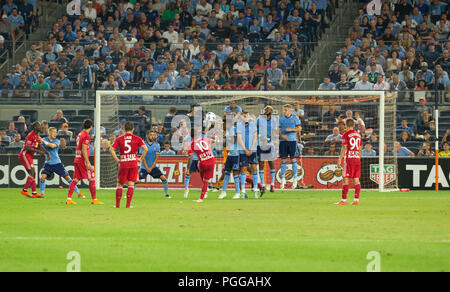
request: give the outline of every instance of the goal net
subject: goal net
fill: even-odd
[[[396,140],[396,94],[379,91],[342,91],[338,92],[324,91],[212,91],[96,91],[96,116],[95,123],[96,133],[100,132],[100,127],[104,127],[105,131],[102,137],[96,135],[95,140],[95,166],[97,174],[101,179],[97,181],[97,188],[110,188],[116,186],[117,166],[107,152],[97,150],[102,148],[102,140],[109,139],[109,135],[120,127],[120,120],[127,117],[119,117],[119,111],[124,108],[130,109],[129,105],[118,102],[121,97],[137,97],[151,112],[154,124],[165,119],[170,107],[176,106],[180,113],[172,121],[167,132],[180,126],[187,127],[182,135],[189,135],[191,126],[202,123],[206,112],[214,112],[219,122],[223,119],[225,108],[236,105],[248,111],[254,121],[264,115],[264,108],[269,105],[274,109],[273,117],[276,119],[283,115],[283,106],[290,103],[294,108],[294,114],[299,115],[302,125],[302,132],[298,139],[298,188],[331,189],[340,189],[342,185],[342,170],[338,168],[337,163],[341,147],[340,135],[344,132],[345,118],[355,119],[356,129],[363,137],[364,154],[361,163],[361,186],[366,189],[377,189],[381,191],[398,190],[397,160],[393,154],[394,144]],[[201,112],[196,121],[185,115],[192,110],[192,104]],[[224,154],[224,138],[215,144],[218,157]],[[286,175],[288,189],[293,177],[292,168],[288,163]],[[276,174],[276,188],[281,180],[279,168],[280,162],[277,158],[275,162]],[[265,183],[270,184],[270,171],[266,171]],[[183,146],[173,144],[171,148],[177,151]],[[141,137],[146,133],[140,129]],[[141,104],[135,104],[136,109]],[[148,129],[154,125],[147,125]],[[181,174],[185,170],[180,169]]]

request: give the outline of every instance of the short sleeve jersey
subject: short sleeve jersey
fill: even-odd
[[[127,134],[122,135],[115,139],[114,143],[110,146],[114,149],[119,149],[120,155],[120,167],[127,168],[134,168],[138,167],[137,155],[139,148],[144,145],[143,139],[139,137],[129,133],[125,133]]]
[[[76,144],[76,154],[74,162],[77,163],[84,163],[84,159],[82,155],[82,145],[86,145],[88,147],[87,154],[89,157],[89,148],[91,141],[90,134],[83,130],[78,134]]]
[[[356,131],[354,130],[350,130],[346,132],[345,132],[342,137],[342,144],[346,146],[347,146],[347,148],[345,156],[345,160],[347,164],[360,164],[360,150],[362,146],[362,138],[360,134]]]

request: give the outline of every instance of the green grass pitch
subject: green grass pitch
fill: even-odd
[[[217,200],[218,193],[209,192],[209,197],[201,204],[193,202],[199,195],[199,191],[191,190],[189,200],[184,200],[182,191],[171,191],[172,199],[165,199],[160,190],[137,190],[133,202],[135,209],[114,209],[114,190],[98,190],[98,198],[106,204],[102,206],[92,206],[89,199],[75,199],[78,205],[70,206],[65,205],[66,190],[49,189],[45,199],[29,199],[20,195],[18,189],[0,189],[0,271],[65,271],[68,264],[67,254],[71,251],[79,252],[81,271],[364,271],[371,260],[366,258],[369,252],[374,251],[380,254],[380,271],[450,271],[450,192],[416,191],[408,193],[394,192],[390,193],[362,192],[360,206],[336,206],[332,204],[340,199],[340,191],[291,191],[266,193],[262,199],[231,200],[231,191],[225,200]],[[350,203],[354,194],[350,190],[349,198]],[[81,191],[89,197],[88,189]],[[126,197],[124,189],[123,206]]]

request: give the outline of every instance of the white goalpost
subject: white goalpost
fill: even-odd
[[[120,106],[126,106],[126,104],[121,104],[117,101],[120,97],[133,96],[137,96],[142,97],[145,105],[151,105],[151,101],[156,97],[164,97],[168,99],[183,97],[195,97],[201,100],[200,105],[212,108],[216,106],[217,110],[222,109],[232,100],[251,100],[256,103],[260,100],[264,100],[265,103],[276,105],[290,103],[309,104],[311,97],[320,97],[322,104],[326,107],[332,105],[336,101],[342,99],[346,100],[346,105],[352,105],[356,108],[361,104],[360,100],[371,102],[370,105],[376,106],[378,111],[377,115],[378,147],[379,151],[378,156],[378,190],[381,192],[397,189],[397,185],[386,188],[385,183],[385,160],[391,155],[386,155],[385,151],[386,143],[392,144],[395,140],[396,108],[396,94],[382,91],[177,91],[173,90],[165,91],[141,90],[132,90],[115,91],[97,90],[96,95],[94,127],[95,131],[95,157],[96,185],[98,189],[102,188],[101,181],[102,171],[108,171],[112,166],[103,166],[100,152],[101,146],[101,138],[99,134],[101,129],[102,123],[105,123],[105,115],[108,115],[108,121],[113,120],[118,126],[119,118],[117,112]],[[170,106],[168,105],[164,115]],[[388,117],[386,121],[386,113],[388,113]],[[395,159],[393,156],[388,159]],[[221,116],[224,110],[221,110]],[[388,137],[385,136],[388,131]]]

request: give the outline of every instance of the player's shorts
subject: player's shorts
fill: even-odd
[[[134,182],[138,181],[139,177],[139,167],[124,168],[119,166],[118,175],[118,182],[121,184],[125,184],[128,182]]]
[[[225,171],[239,171],[240,167],[239,162],[239,156],[232,156],[228,155],[226,160],[225,167],[224,166]]]
[[[64,177],[69,176],[69,174],[62,163],[55,164],[51,164],[45,163],[42,172],[42,174],[46,174],[48,177],[52,175],[54,173],[60,176],[60,177]]]
[[[344,165],[343,176],[345,178],[360,178],[361,166],[360,164],[346,164]]]
[[[288,158],[295,158],[296,156],[297,146],[297,142],[295,141],[280,141],[279,150],[279,157],[283,159]]]
[[[257,164],[258,162],[257,157],[257,153],[255,152],[251,152],[253,153],[249,156],[248,156],[245,154],[240,154],[239,157],[239,163],[240,167],[246,167],[252,164]]]
[[[20,152],[18,157],[21,164],[24,166],[26,170],[29,170],[34,169],[33,158],[32,156],[29,156],[24,153],[26,152]]]
[[[199,161],[197,160],[193,160],[191,166],[189,170],[191,174],[192,173],[199,172],[199,166],[198,168]]]
[[[73,179],[79,179],[77,180],[83,179],[87,179],[91,180],[95,178],[94,172],[91,168],[91,170],[88,170],[86,165],[85,162],[76,163],[75,161],[74,166],[74,170]]]
[[[276,158],[276,152],[275,147],[272,142],[263,147],[259,146],[257,148],[257,160],[260,161],[274,161]]]
[[[149,175],[156,179],[160,179],[159,178],[164,175],[163,174],[159,168],[155,166],[149,174],[146,169],[142,168],[139,169],[139,179],[144,179]]]
[[[215,162],[214,160],[214,163],[202,164],[204,165],[200,164],[198,166],[200,176],[202,179],[203,180],[208,180],[212,178],[213,178],[214,174]]]

